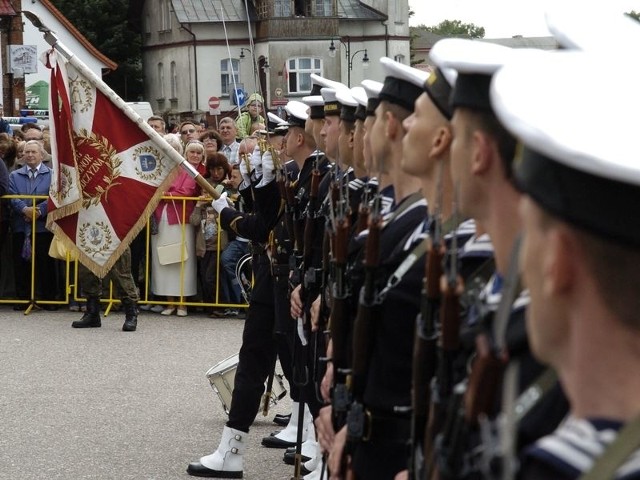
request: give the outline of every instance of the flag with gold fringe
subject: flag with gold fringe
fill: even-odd
[[[79,261],[99,277],[104,277],[146,223],[173,177],[172,172],[180,166],[166,154],[168,144],[158,135],[143,126],[140,117],[134,122],[135,114],[123,112],[124,102],[107,87],[97,88],[99,80],[76,62],[70,62],[55,48],[43,54],[43,63],[51,70],[50,97],[51,138],[53,175],[49,197],[47,227],[57,235],[68,248],[77,253]]]

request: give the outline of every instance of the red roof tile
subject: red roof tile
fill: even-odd
[[[16,16],[17,14],[15,10],[12,5],[10,0],[0,0],[0,16]]]

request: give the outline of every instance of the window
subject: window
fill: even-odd
[[[165,89],[164,72],[164,68],[163,63],[158,63],[158,67],[157,68],[158,72],[157,76],[158,82],[158,91],[159,93],[158,98],[165,98]]]
[[[289,93],[309,93],[311,90],[311,81],[310,74],[315,73],[322,76],[322,60],[319,58],[292,58],[287,61],[287,68],[285,71],[285,77],[288,81],[288,85]]]
[[[171,30],[171,19],[170,0],[161,0],[160,9],[160,31],[167,31]]]
[[[150,35],[151,33],[151,20],[149,14],[146,14],[144,18],[144,30],[146,35]]]
[[[177,88],[177,71],[176,64],[175,62],[171,62],[170,67],[170,76],[171,76],[170,80],[171,98],[176,98],[178,97]]]
[[[291,7],[291,0],[275,0],[274,9],[274,17],[288,17],[292,16]]]
[[[333,4],[332,0],[316,0],[315,5],[315,16],[324,17],[329,16],[333,16]]]
[[[234,85],[239,83],[239,68],[240,64],[239,59],[224,59],[220,61],[221,79],[221,89],[222,95],[230,95],[234,87]]]

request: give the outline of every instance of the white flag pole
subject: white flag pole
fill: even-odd
[[[187,171],[200,187],[216,200],[220,195],[208,181],[184,158],[132,109],[105,83],[62,43],[50,29],[44,25],[38,16],[31,12],[23,10],[24,15],[44,34],[44,39],[54,48],[67,59],[67,61],[83,74],[92,85],[101,92],[142,130],[146,133],[154,143],[167,157]]]

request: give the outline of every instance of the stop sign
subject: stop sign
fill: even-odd
[[[209,107],[213,110],[217,110],[220,106],[220,99],[217,97],[213,96],[209,98],[208,103]]]

